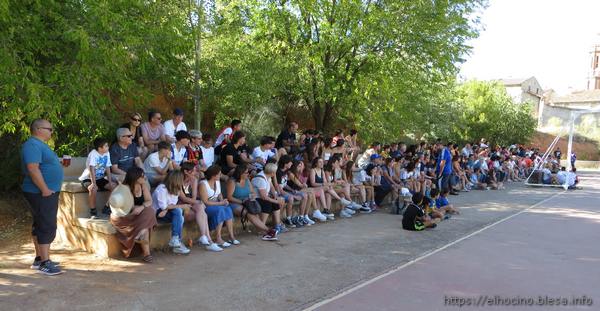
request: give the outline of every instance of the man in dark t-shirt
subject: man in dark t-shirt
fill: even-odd
[[[423,195],[420,193],[414,193],[412,199],[413,203],[409,204],[405,210],[403,214],[402,225],[403,229],[413,231],[423,231],[426,227],[431,228],[435,228],[436,224],[429,219],[425,217],[425,213],[420,206],[423,200]]]
[[[222,168],[222,173],[227,175],[233,168],[241,163],[241,152],[240,147],[236,147],[233,143],[228,143],[222,150],[220,156],[220,164]],[[236,165],[231,167],[227,161],[228,156],[231,156],[233,159],[233,163]]]
[[[143,169],[143,164],[138,154],[137,147],[136,145],[132,143],[133,135],[129,129],[125,128],[119,128],[117,131],[117,142],[112,145],[109,150],[111,164],[112,162],[111,172],[116,180],[123,181],[127,171],[135,165]]]
[[[289,154],[290,150],[290,147],[296,144],[296,132],[298,128],[298,124],[295,122],[291,122],[288,127],[279,134],[276,140],[276,146],[274,146],[278,149],[283,148],[285,147]]]

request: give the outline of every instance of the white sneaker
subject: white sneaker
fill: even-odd
[[[179,247],[173,247],[173,252],[177,254],[188,254],[190,251],[185,245],[181,244],[180,243]]]
[[[356,213],[353,209],[348,206],[347,205],[344,209],[346,212],[347,213],[351,215],[354,215]]]
[[[308,215],[304,215],[304,219],[307,223],[310,226],[315,224],[315,222],[311,219],[310,219]]]
[[[313,217],[314,218],[322,222],[328,221],[326,216],[322,214],[320,210],[315,210],[312,215]]]
[[[340,217],[343,218],[352,218],[351,214],[348,213],[347,210],[348,209],[344,209],[340,211]]]
[[[215,243],[211,243],[210,245],[206,246],[206,250],[216,252],[220,252],[224,250]]]
[[[182,245],[181,241],[180,241],[178,236],[173,236],[169,242],[169,246],[174,248],[178,248],[178,247],[182,246]]]
[[[347,206],[352,204],[352,202],[348,200],[344,199],[346,198],[341,198],[340,202],[341,202],[343,206]]]
[[[210,243],[208,239],[205,235],[202,235],[198,240],[198,244],[206,246],[210,245]]]
[[[360,209],[363,206],[355,202],[351,202],[350,207],[351,205],[351,209],[356,210]]]

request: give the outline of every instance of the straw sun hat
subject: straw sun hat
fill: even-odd
[[[129,214],[134,204],[134,199],[129,187],[128,185],[120,184],[114,188],[111,194],[108,202],[111,209],[111,214],[117,217],[121,217],[125,216]]]

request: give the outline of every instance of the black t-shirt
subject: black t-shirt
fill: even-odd
[[[407,230],[416,231],[415,224],[416,218],[417,216],[422,217],[424,216],[424,212],[421,208],[416,205],[412,203],[408,205],[403,214],[402,225],[403,229]]]
[[[559,159],[561,158],[562,154],[562,152],[558,150],[554,152],[555,157]]]
[[[238,165],[241,163],[241,159],[240,155],[241,153],[239,148],[236,149],[233,143],[228,143],[222,150],[220,155],[220,159],[221,165],[223,168],[228,167],[227,160],[227,156],[232,156],[234,164]]]
[[[294,133],[289,132],[289,130],[287,129],[285,130],[284,130],[279,134],[277,138],[275,147],[278,149],[285,147],[284,142],[285,141],[290,141],[295,142],[296,138],[296,134]]]
[[[276,176],[278,184],[283,188],[287,185],[288,185],[288,177],[287,172],[285,172],[280,169],[279,168],[276,172]]]

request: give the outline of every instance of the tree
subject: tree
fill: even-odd
[[[461,141],[477,141],[483,137],[495,144],[506,145],[517,143],[526,143],[532,136],[536,126],[536,119],[532,117],[530,104],[515,103],[507,93],[504,86],[497,82],[490,82],[473,80],[457,86],[458,108],[461,113],[460,118],[453,126],[454,135]]]

